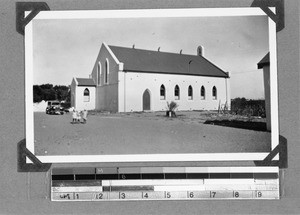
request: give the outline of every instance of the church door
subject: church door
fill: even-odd
[[[143,111],[148,110],[150,110],[150,94],[148,89],[144,91],[143,96]]]

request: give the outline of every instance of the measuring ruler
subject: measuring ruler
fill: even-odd
[[[51,174],[51,201],[104,201],[145,200],[180,200],[235,199],[279,199],[279,171],[278,167],[122,167],[106,168],[85,167],[81,168],[53,168]]]

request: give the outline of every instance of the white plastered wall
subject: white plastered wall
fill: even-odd
[[[85,109],[90,110],[94,110],[95,108],[95,99],[96,101],[95,94],[95,87],[87,86],[76,86],[75,101],[75,109],[78,110],[83,110]],[[84,90],[87,88],[89,90],[90,94],[90,98],[88,102],[86,101],[84,101]]]
[[[142,95],[147,88],[150,92],[151,100],[151,111],[157,111],[166,110],[167,102],[176,101],[179,105],[178,110],[218,110],[219,103],[224,104],[230,100],[229,91],[226,99],[226,90],[228,91],[229,85],[229,79],[227,79],[227,87],[226,84],[226,79],[224,78],[209,77],[166,74],[140,73],[133,72],[119,72],[119,112],[141,111],[143,110]],[[166,96],[165,100],[160,100],[160,86],[163,84],[166,90]],[[180,99],[175,101],[174,93],[174,89],[177,84],[180,88]],[[193,99],[188,101],[188,88],[190,84],[193,89]],[[205,88],[205,100],[201,100],[200,91],[202,84]],[[217,89],[217,99],[213,101],[212,94],[212,89],[215,85]]]
[[[118,112],[118,100],[119,102],[118,93],[119,95],[118,86],[118,71],[123,70],[123,64],[119,62],[112,52],[107,44],[103,43],[100,50],[93,68],[91,75],[97,85],[95,105],[95,109],[99,110],[104,111]],[[105,82],[105,62],[109,63],[108,64],[108,83]],[[100,83],[98,83],[98,65],[100,61],[101,70]]]
[[[70,87],[71,85],[71,107],[75,107],[76,105],[76,100],[75,102],[76,95],[76,91],[77,83],[75,79],[76,78],[73,78]]]
[[[266,116],[267,130],[270,131],[271,131],[271,115],[270,111],[271,107],[270,102],[270,66],[264,66],[263,68],[264,78],[264,82],[265,100],[265,106]]]

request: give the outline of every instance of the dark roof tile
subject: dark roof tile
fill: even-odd
[[[85,78],[76,78],[78,85],[79,86],[96,86],[96,85],[93,79]]]
[[[257,65],[259,70],[260,69],[263,68],[265,66],[270,65],[269,54],[268,52]]]
[[[118,59],[120,62],[124,63],[124,71],[146,72],[153,73],[180,74],[188,75],[207,76],[220,77],[224,77],[229,78],[228,74],[205,58],[201,56],[181,54],[153,51],[132,48],[128,48],[115,46],[109,46],[109,47]]]

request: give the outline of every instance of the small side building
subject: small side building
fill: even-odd
[[[264,83],[265,102],[266,119],[267,129],[269,131],[271,131],[271,115],[270,110],[271,112],[270,103],[270,65],[269,54],[268,52],[257,65],[258,67],[258,69],[263,69]]]
[[[94,110],[95,108],[95,100],[96,100],[95,96],[96,86],[93,79],[87,78],[73,78],[71,84],[71,107],[75,107],[75,109],[80,110],[85,110],[83,109],[90,110]]]

